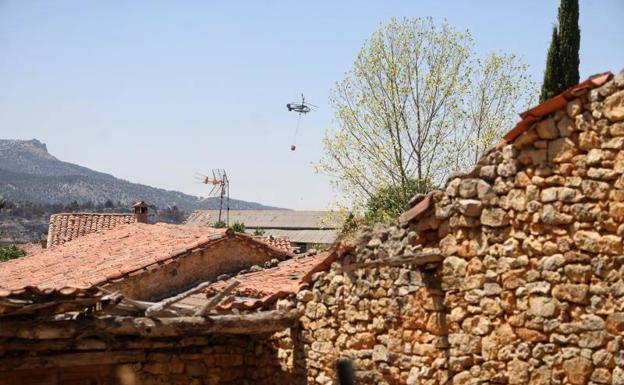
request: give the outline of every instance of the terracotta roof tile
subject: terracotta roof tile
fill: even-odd
[[[227,229],[219,229],[162,224],[152,225],[136,223],[116,227],[108,231],[86,235],[74,241],[41,252],[32,256],[28,256],[5,262],[0,264],[0,286],[6,289],[14,290],[33,285],[39,289],[68,287],[87,288],[141,269],[165,262],[192,249],[213,243],[225,237]]]
[[[284,250],[290,252],[294,252],[294,248],[291,243],[288,237],[276,237],[268,236],[270,237],[260,236],[254,236],[254,240],[255,239],[259,241],[264,242],[276,248]]]
[[[62,213],[50,215],[48,233],[48,239],[47,243],[48,247],[57,246],[65,243],[82,236],[99,231],[111,229],[123,224],[136,223],[136,218],[134,214],[106,213]]]
[[[327,269],[336,258],[336,254],[331,252],[325,252],[314,255],[297,257],[281,262],[277,266],[259,271],[250,273],[242,274],[224,281],[219,281],[208,287],[203,294],[195,294],[186,302],[195,304],[207,301],[205,296],[213,296],[227,286],[236,278],[242,283],[232,292],[236,297],[235,301],[218,306],[216,310],[225,310],[233,308],[244,309],[250,309],[269,306],[279,299],[298,292],[309,283],[313,274]]]
[[[75,311],[81,310],[88,306],[94,305],[100,303],[104,294],[98,288],[81,289],[66,287],[55,289],[41,289],[34,287],[25,287],[25,288],[14,290],[9,290],[0,288],[0,316],[32,313],[35,312],[53,314],[58,312]]]
[[[42,246],[41,243],[19,243],[14,245],[26,253],[26,256],[31,256],[35,254],[39,253],[45,250]]]

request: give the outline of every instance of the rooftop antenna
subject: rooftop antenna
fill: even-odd
[[[213,169],[211,172],[211,176],[197,173],[195,179],[199,182],[210,186],[209,196],[201,201],[206,201],[209,197],[220,197],[219,214],[218,221],[221,222],[223,217],[224,200],[226,207],[225,221],[227,226],[229,226],[229,220],[230,202],[229,193],[230,189],[229,184],[229,180],[226,171],[223,169]]]

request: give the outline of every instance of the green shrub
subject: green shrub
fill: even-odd
[[[236,232],[243,233],[245,232],[246,228],[245,229],[245,224],[241,222],[235,222],[229,227]]]
[[[0,246],[0,261],[5,261],[21,257],[26,255],[25,251],[21,249],[14,245],[10,245],[12,246]]]
[[[265,234],[265,230],[258,228],[257,227],[254,231],[254,235],[257,236],[263,236]]]
[[[340,234],[344,236],[347,235],[355,233],[359,227],[359,224],[355,216],[352,212],[349,212],[349,213],[345,219],[345,220],[341,229]]]
[[[418,193],[426,193],[432,189],[432,184],[428,181],[409,180],[405,185],[400,185],[383,187],[378,190],[375,195],[368,200],[366,204],[365,223],[369,225],[376,223],[386,223],[396,218],[405,211],[408,202],[412,197]]]
[[[226,222],[221,220],[218,221],[213,224],[214,229],[215,228],[226,228],[227,226]]]

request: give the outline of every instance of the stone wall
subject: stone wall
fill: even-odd
[[[145,362],[127,366],[124,373],[132,373],[136,385],[155,385],[159,384],[178,385],[232,385],[255,384],[262,385],[281,384],[285,385],[301,383],[301,379],[288,372],[288,364],[277,356],[276,341],[265,337],[247,337],[231,338],[215,339],[209,346],[159,351],[148,353]]]
[[[126,346],[150,344],[154,346],[148,349],[98,352],[82,351],[68,351],[22,352],[24,359],[21,364],[20,370],[0,371],[0,385],[29,384],[59,385],[96,383],[102,385],[155,385],[159,384],[176,385],[281,385],[300,384],[304,382],[304,375],[293,370],[292,359],[292,341],[287,331],[273,336],[186,337],[175,341],[123,341]],[[16,357],[17,352],[4,352],[7,356]],[[88,354],[93,354],[98,359],[90,359]],[[55,363],[54,367],[46,368],[50,363]],[[26,369],[27,361],[31,367]]]
[[[299,294],[304,315],[302,332],[309,384],[331,384],[335,377],[335,363],[340,357],[351,358],[362,383],[410,384],[468,384],[487,383],[549,385],[569,384],[624,385],[624,254],[622,248],[624,225],[624,72],[599,88],[581,92],[562,109],[534,124],[512,143],[491,149],[470,172],[451,178],[444,191],[433,193],[433,204],[409,224],[366,231],[357,239],[355,251],[333,265],[331,271],[317,274],[312,291]],[[340,273],[340,265],[410,254],[418,247],[438,247],[445,260],[433,270],[392,267],[357,269],[352,274]]]
[[[343,261],[334,263],[329,271],[315,274],[312,290],[299,292],[298,305],[304,313],[301,319],[301,340],[304,346],[308,384],[336,384],[336,365],[339,360],[348,360],[353,363],[357,372],[357,383],[368,384],[393,384],[446,383],[446,373],[442,370],[446,364],[446,330],[443,293],[440,289],[440,277],[434,266],[430,269],[419,269],[412,267],[388,267],[360,269],[345,274],[339,270],[343,264],[367,262],[406,253],[417,242],[416,232],[397,228],[387,229],[378,226],[374,231],[366,231],[359,235],[356,250]]]

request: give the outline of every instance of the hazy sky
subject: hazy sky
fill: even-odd
[[[327,177],[316,175],[310,164],[322,155],[321,138],[324,130],[336,123],[328,103],[329,90],[350,68],[357,51],[379,24],[394,16],[447,18],[456,28],[470,28],[480,52],[495,50],[519,53],[530,64],[533,77],[540,80],[559,0],[507,1],[256,1],[0,1],[0,138],[40,139],[55,157],[136,182],[205,196],[207,187],[193,182],[195,172],[207,172],[212,168],[226,168],[230,176],[233,197],[294,209],[323,209],[335,198]],[[624,9],[624,0],[581,0],[581,77],[608,70],[617,71],[624,67],[621,25]],[[302,93],[321,109],[302,118],[296,152],[289,151],[298,117],[286,111],[285,104]]]

